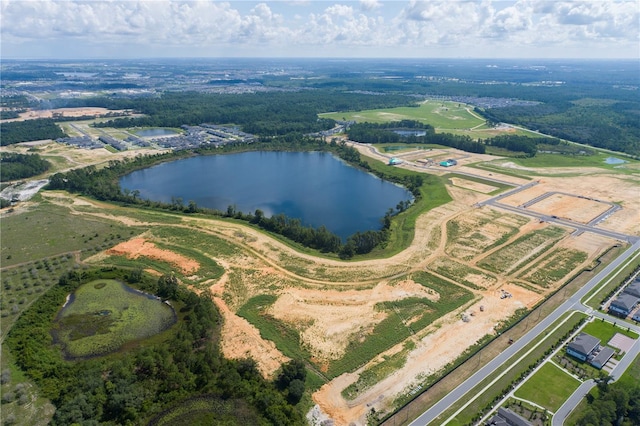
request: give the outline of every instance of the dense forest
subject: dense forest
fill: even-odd
[[[3,146],[22,142],[49,139],[56,139],[66,136],[59,126],[55,124],[54,120],[50,119],[35,119],[31,120],[1,123],[1,133],[0,144]]]
[[[525,156],[532,157],[536,155],[539,145],[543,145],[547,147],[557,146],[562,142],[558,139],[554,138],[533,138],[525,136],[513,135],[500,135],[483,141],[487,145],[494,146],[506,149],[513,152],[520,152],[525,154]]]
[[[243,220],[267,230],[284,236],[300,244],[328,253],[336,253],[346,260],[357,254],[365,254],[387,241],[391,215],[405,210],[410,205],[405,203],[381,218],[381,229],[353,235],[343,244],[340,238],[323,227],[316,229],[302,225],[299,220],[278,215],[268,218],[261,211],[251,212],[239,212],[232,205],[224,212],[199,207],[192,201],[188,201],[186,206],[180,198],[167,203],[141,199],[137,191],[122,191],[119,185],[119,178],[132,171],[148,167],[157,163],[194,155],[193,152],[182,150],[169,153],[126,158],[121,161],[111,161],[107,167],[99,168],[92,166],[55,174],[50,178],[49,189],[60,189],[93,197],[99,200],[111,201],[132,205],[190,213],[200,213]],[[260,150],[310,150],[331,152],[353,165],[373,173],[368,163],[362,160],[358,151],[344,143],[326,142],[311,138],[301,138],[291,141],[284,137],[272,139],[261,144]],[[423,183],[422,175],[417,174],[400,177],[385,174],[384,178],[404,186],[417,198],[421,196],[420,189]],[[250,148],[245,144],[227,144],[220,148],[202,148],[196,152],[203,155],[219,154],[242,151]]]
[[[608,384],[610,377],[600,379],[597,387],[598,391],[598,396],[594,398],[591,394],[587,396],[588,406],[580,415],[576,423],[577,426],[634,426],[640,424],[640,384],[635,383],[632,387],[621,383]]]
[[[404,120],[402,121],[394,121],[386,123],[359,123],[351,125],[348,130],[348,136],[350,140],[363,143],[395,143],[400,142],[426,144],[436,144],[456,148],[467,152],[480,153],[485,153],[485,146],[480,142],[475,141],[468,136],[463,136],[444,133],[440,133],[436,134],[432,126],[411,120]],[[426,134],[423,136],[403,136],[393,131],[406,129],[417,130],[423,130]]]
[[[591,105],[585,105],[579,102],[567,102],[563,100],[528,106],[515,106],[489,109],[482,111],[483,115],[492,121],[518,124],[556,137],[597,147],[624,152],[631,155],[640,156],[640,112],[638,103],[628,102],[595,102]]]
[[[303,417],[297,406],[304,392],[305,369],[301,362],[286,363],[273,382],[264,381],[252,360],[226,360],[219,351],[218,340],[221,317],[209,297],[198,295],[179,286],[173,276],[152,278],[138,271],[127,271],[110,268],[99,270],[71,271],[60,278],[58,285],[54,286],[21,315],[9,333],[6,342],[19,366],[38,386],[44,397],[49,398],[56,407],[52,425],[88,424],[145,424],[184,404],[183,415],[188,414],[189,401],[200,398],[199,410],[205,412],[208,424],[243,425],[304,425]],[[63,360],[60,349],[53,345],[50,331],[54,318],[68,295],[81,285],[99,278],[110,278],[126,281],[144,290],[172,300],[180,309],[180,321],[165,333],[164,341],[153,340],[126,350],[126,356],[115,354],[73,362]],[[12,395],[3,395],[4,400]]]
[[[191,92],[166,93],[158,98],[116,101],[107,99],[94,99],[93,104],[110,108],[132,108],[147,116],[132,118],[118,118],[95,125],[103,127],[119,127],[152,126],[179,127],[183,125],[197,125],[203,123],[232,123],[241,126],[243,131],[261,136],[272,136],[310,133],[328,129],[334,126],[334,120],[318,119],[318,113],[329,111],[348,111],[399,106],[409,104],[409,98],[401,95],[375,96],[364,94],[305,90],[300,91],[274,92],[232,95],[214,95]]]
[[[36,176],[47,171],[51,165],[47,160],[45,160],[36,154],[27,154],[29,155],[14,153],[0,153],[0,182],[4,182]]]

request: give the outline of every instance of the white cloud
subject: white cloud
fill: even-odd
[[[376,0],[360,0],[360,6],[361,10],[366,11],[370,11],[378,9],[382,7],[382,3],[380,1]]]
[[[141,56],[171,45],[186,55],[216,54],[215,46],[224,50],[280,55],[288,48],[307,54],[326,52],[340,56],[349,56],[354,46],[362,47],[365,55],[376,56],[384,52],[407,56],[435,54],[474,56],[474,52],[521,53],[523,48],[561,54],[568,48],[589,57],[594,49],[605,52],[620,49],[624,56],[638,58],[640,7],[636,0],[549,1],[545,0],[488,0],[474,1],[440,0],[406,2],[370,0],[331,2],[306,1],[247,3],[238,1],[222,2],[206,0],[33,0],[0,0],[0,29],[3,51],[19,55],[21,46],[29,44],[47,46],[72,45],[89,50],[106,44],[125,46],[131,52],[139,51]]]

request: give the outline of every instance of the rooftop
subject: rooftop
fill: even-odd
[[[591,362],[592,365],[597,365],[602,366],[612,357],[615,352],[612,348],[606,347],[605,346]]]
[[[590,354],[600,343],[600,339],[585,333],[580,333],[568,346],[573,350],[579,353],[586,355]]]
[[[640,298],[637,297],[631,294],[623,293],[611,303],[611,306],[615,306],[615,307],[629,311],[640,301]]]
[[[629,285],[624,289],[623,293],[629,294],[638,297],[640,297],[640,282],[639,280],[635,280],[634,282]]]

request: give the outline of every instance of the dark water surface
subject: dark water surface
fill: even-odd
[[[137,131],[136,132],[137,135],[143,137],[153,137],[164,136],[175,135],[179,133],[170,129],[156,128],[152,128],[154,129],[148,129]]]
[[[235,205],[237,210],[247,213],[254,213],[256,209],[262,210],[266,216],[282,213],[289,217],[300,219],[304,225],[323,226],[344,239],[357,231],[376,230],[381,228],[381,219],[389,208],[395,208],[399,201],[412,199],[411,194],[405,189],[350,166],[328,153],[312,152],[247,152],[225,155],[201,156],[165,163],[131,173],[120,180],[122,189],[139,190],[142,198],[169,203],[174,198],[182,198],[185,205],[192,199],[199,206],[225,211],[229,205]]]

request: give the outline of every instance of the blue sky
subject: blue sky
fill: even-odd
[[[0,54],[2,58],[82,59],[87,58],[189,57],[324,57],[491,58],[640,58],[640,2],[623,0],[554,1],[547,0],[473,1],[444,0],[414,1],[257,1],[163,0],[0,0]]]

